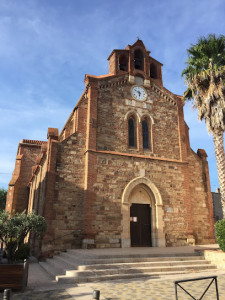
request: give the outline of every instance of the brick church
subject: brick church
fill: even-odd
[[[109,57],[109,73],[101,76],[85,75],[85,89],[59,135],[57,128],[48,128],[47,141],[28,140],[24,139],[19,143],[15,167],[9,186],[6,207],[8,211],[34,210],[46,218],[48,229],[42,241],[42,251],[59,250],[71,248],[97,248],[146,246],[155,247],[189,245],[214,242],[213,211],[206,151],[199,149],[196,154],[190,147],[188,127],[184,120],[182,97],[174,94],[163,86],[162,73],[162,64],[151,56],[142,41],[138,39],[133,45],[129,45],[123,50],[113,50]],[[33,248],[39,247],[33,242]]]

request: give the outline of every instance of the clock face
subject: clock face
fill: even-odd
[[[136,100],[140,100],[142,101],[146,99],[147,98],[147,94],[146,90],[142,87],[138,86],[133,86],[132,89],[132,95]]]

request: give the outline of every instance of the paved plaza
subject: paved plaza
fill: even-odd
[[[174,281],[178,279],[174,277],[169,279],[147,279],[105,282],[97,283],[81,284],[74,287],[71,285],[62,289],[57,289],[49,291],[33,291],[29,290],[23,293],[14,293],[12,299],[15,300],[26,300],[31,299],[35,300],[40,299],[44,300],[51,299],[67,299],[88,300],[92,300],[92,294],[94,289],[100,290],[101,295],[100,300],[129,300],[134,299],[147,300],[175,299],[175,292]],[[198,281],[194,283],[183,283],[182,286],[198,300],[207,287],[211,280],[208,279],[204,281]],[[218,278],[219,296],[221,300],[225,299],[225,274],[220,274]],[[211,300],[216,299],[216,295],[215,284],[213,283],[203,298],[205,300]],[[179,289],[178,290],[179,300],[189,300],[192,298]],[[189,274],[188,278],[196,278],[196,276],[192,277]]]
[[[102,299],[113,300],[122,300],[139,299],[146,300],[175,299],[175,294],[174,279],[172,280],[162,279],[164,280],[145,280],[136,280],[135,281],[111,283],[99,284],[94,285],[95,288],[101,290],[102,295]],[[203,282],[189,283],[183,283],[182,286],[186,289],[198,300],[202,294],[207,287],[211,280],[208,279]],[[216,299],[215,285],[211,285],[208,291],[204,296],[204,300],[211,300]],[[222,276],[218,279],[219,283],[220,298],[225,300],[225,280]],[[179,289],[178,293],[179,299],[186,300],[192,299],[180,289]]]

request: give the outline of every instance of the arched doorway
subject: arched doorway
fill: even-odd
[[[121,243],[121,247],[140,246],[165,246],[165,240],[164,227],[162,203],[162,199],[160,194],[157,188],[148,178],[144,177],[138,177],[128,183],[124,190],[122,197],[122,226]]]

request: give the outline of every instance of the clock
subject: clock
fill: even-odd
[[[143,87],[135,85],[135,87],[134,85],[131,89],[131,93],[134,99],[135,98],[136,100],[140,100],[142,101],[146,100],[147,96],[147,92],[146,91]]]

